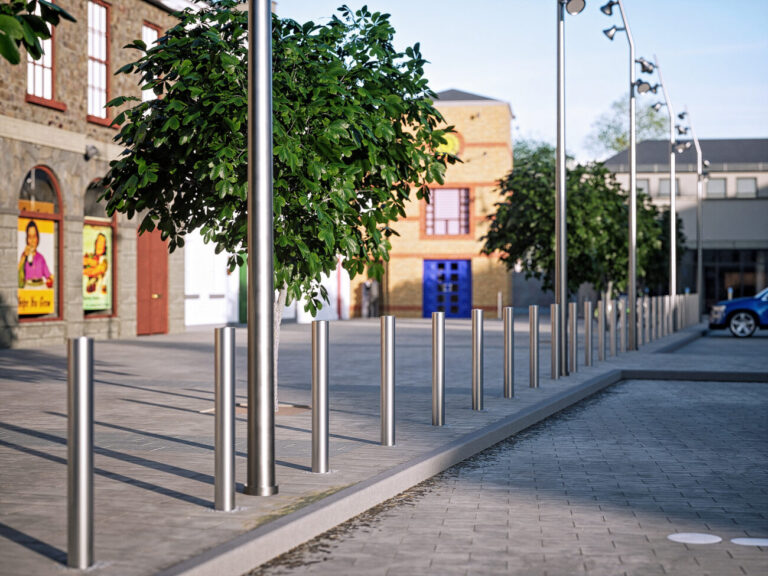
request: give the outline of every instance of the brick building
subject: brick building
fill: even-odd
[[[406,217],[392,226],[400,235],[391,237],[392,249],[381,288],[381,312],[404,317],[430,317],[433,311],[445,311],[446,317],[468,318],[473,307],[496,312],[498,292],[502,292],[504,303],[508,303],[510,295],[509,276],[504,265],[496,257],[479,254],[483,244],[480,239],[487,231],[487,216],[495,211],[494,205],[500,199],[496,182],[512,168],[511,122],[513,117],[509,103],[456,90],[449,90],[439,93],[435,104],[449,125],[455,126],[457,133],[450,141],[451,152],[458,154],[462,162],[448,167],[444,185],[432,187],[432,202],[413,201],[406,208]],[[360,315],[364,277],[356,277],[351,284],[353,315]]]
[[[114,76],[114,71],[136,56],[122,47],[140,37],[150,43],[176,22],[169,9],[183,7],[186,0],[112,0],[57,0],[78,22],[63,21],[44,44],[45,55],[40,61],[25,60],[15,67],[0,58],[0,275],[0,346],[42,346],[62,343],[66,338],[84,335],[108,338],[181,330],[184,324],[184,260],[181,251],[169,256],[157,233],[136,238],[137,221],[120,216],[110,219],[97,201],[99,190],[93,183],[106,173],[109,161],[121,152],[112,142],[116,130],[108,126],[112,118],[103,105],[115,95],[142,95],[139,87],[129,76]]]

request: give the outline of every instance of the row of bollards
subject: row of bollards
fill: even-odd
[[[87,569],[94,562],[93,435],[93,339],[82,337],[68,340],[68,567]],[[215,464],[214,505],[216,510],[231,511],[235,509],[235,328],[227,327],[215,330]],[[329,321],[313,321],[312,326],[312,473],[329,473]],[[638,300],[637,342],[646,344],[698,320],[698,296],[693,295],[642,297]],[[381,321],[381,445],[395,446],[395,316],[382,316]],[[445,312],[435,312],[432,316],[432,425],[445,425]],[[608,348],[611,356],[616,356],[616,330],[618,325],[619,353],[627,351],[626,300],[603,300],[597,304],[598,339],[598,360],[605,360],[607,323],[609,339]],[[569,331],[568,367],[572,374],[578,370],[578,304],[572,301],[568,306],[568,327],[559,326],[558,305],[551,305],[552,339],[552,379],[559,379],[560,352],[558,335],[561,328]],[[483,311],[475,308],[472,312],[472,410],[483,410]],[[505,398],[514,398],[514,308],[504,306],[501,311],[503,327],[503,394]],[[529,387],[539,388],[539,307],[533,304],[529,309]],[[593,366],[592,302],[584,301],[584,365]]]

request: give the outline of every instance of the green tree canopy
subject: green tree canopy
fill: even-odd
[[[593,123],[590,132],[586,139],[586,146],[590,151],[599,156],[620,152],[629,147],[629,94],[625,95],[611,103],[610,110],[602,114]],[[636,106],[636,138],[638,142],[643,140],[656,139],[664,137],[668,128],[668,121],[662,114],[651,107],[638,102]]]
[[[390,249],[390,223],[405,215],[405,203],[413,197],[428,197],[430,183],[443,183],[445,165],[455,159],[437,151],[448,128],[438,128],[443,119],[433,104],[418,43],[400,52],[393,47],[394,30],[387,14],[343,7],[327,24],[301,23],[273,16],[274,206],[275,286],[287,288],[288,301],[306,295],[312,312],[325,294],[318,281],[335,267],[339,255],[344,257],[343,265],[353,276],[368,267],[371,274],[380,276]],[[232,254],[230,265],[241,264],[247,251],[247,13],[236,9],[238,1],[222,0],[193,13],[189,11],[151,47],[136,39],[129,47],[139,51],[139,58],[116,72],[135,75],[145,89],[152,89],[157,98],[139,104],[136,97],[119,97],[107,104],[115,108],[131,102],[114,120],[121,130],[114,140],[126,150],[111,166],[106,178],[108,211],[142,216],[140,231],[159,229],[173,251],[190,231],[200,229],[205,240]]]
[[[40,39],[46,40],[52,37],[48,26],[55,26],[59,24],[61,18],[74,22],[76,21],[71,15],[60,7],[46,0],[11,0],[13,1],[0,3],[0,55],[13,65],[19,64],[21,60],[20,47],[23,45],[27,52],[33,59],[37,60],[42,57],[43,52]],[[39,5],[40,14],[35,14]]]
[[[502,260],[510,270],[519,262],[527,278],[533,277],[541,280],[545,290],[554,290],[555,248],[555,151],[551,145],[533,142],[521,142],[516,145],[514,169],[499,183],[504,197],[493,214],[483,250],[487,253],[499,252]],[[574,294],[582,283],[591,283],[599,292],[613,287],[620,291],[626,291],[628,259],[628,216],[629,194],[620,187],[612,173],[599,163],[585,165],[576,164],[567,171],[567,201],[566,218],[567,234],[568,290]],[[639,194],[637,200],[637,267],[638,281],[641,286],[648,271],[654,269],[663,249],[661,215],[646,195]],[[684,241],[681,233],[680,250]]]

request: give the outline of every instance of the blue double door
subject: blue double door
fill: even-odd
[[[472,297],[471,260],[423,260],[423,314],[425,318],[431,317],[433,311],[444,311],[447,318],[467,318],[471,317]]]

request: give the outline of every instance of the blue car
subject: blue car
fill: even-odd
[[[737,298],[737,299],[721,301],[711,308],[709,325],[710,329],[720,329],[729,328],[732,334],[737,337],[748,337],[753,335],[757,328],[768,329],[768,287],[753,297]]]

